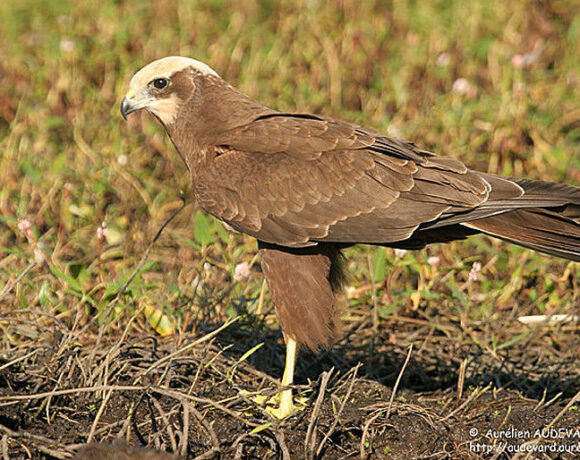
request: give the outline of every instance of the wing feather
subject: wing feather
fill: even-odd
[[[204,209],[227,222],[235,228],[266,242],[288,246],[308,246],[323,241],[349,243],[363,242],[388,244],[408,239],[417,231],[466,222],[471,219],[494,215],[507,209],[522,196],[524,187],[509,180],[468,170],[459,160],[422,150],[412,143],[386,137],[351,124],[309,115],[267,114],[246,125],[222,133],[216,145],[220,152],[200,176],[197,198]]]

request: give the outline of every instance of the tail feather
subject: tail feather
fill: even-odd
[[[549,254],[580,262],[580,188],[563,184],[558,184],[540,181],[513,179],[525,192],[522,196],[509,199],[512,209],[467,222],[462,222],[465,226],[516,244]],[[494,200],[493,194],[484,206],[493,206]],[[505,201],[500,207],[505,207]]]
[[[515,210],[463,224],[468,227],[513,243],[541,252],[575,261],[580,262],[580,224],[574,220],[547,209],[532,208]]]

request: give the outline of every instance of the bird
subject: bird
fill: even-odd
[[[120,106],[123,118],[136,111],[146,110],[159,120],[191,174],[193,195],[200,208],[238,231],[256,237],[262,266],[286,345],[286,358],[279,404],[273,415],[283,419],[295,411],[291,388],[299,346],[305,345],[315,351],[330,347],[341,331],[336,296],[345,282],[343,249],[356,244],[366,244],[405,249],[419,249],[429,244],[463,239],[478,232],[544,253],[580,262],[580,188],[570,185],[519,178],[509,178],[470,169],[458,159],[430,152],[409,141],[386,136],[372,129],[322,115],[279,112],[252,99],[224,80],[207,64],[189,57],[171,56],[154,61],[134,73]]]

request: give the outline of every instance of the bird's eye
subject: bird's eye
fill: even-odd
[[[153,86],[157,89],[161,89],[165,88],[168,84],[168,80],[164,78],[157,78],[152,81]]]

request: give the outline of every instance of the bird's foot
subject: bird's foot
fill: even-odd
[[[271,405],[266,407],[266,411],[278,420],[282,420],[294,414],[295,412],[304,408],[304,406],[297,406],[294,404],[294,400],[291,389],[287,389],[282,391],[277,395],[270,399],[269,403],[274,403]],[[276,406],[276,402],[278,402],[277,408]]]
[[[299,397],[294,398],[291,389],[287,389],[269,398],[263,395],[257,395],[250,399],[262,407],[265,406],[264,410],[278,420],[282,420],[304,409],[306,405],[307,398]]]

